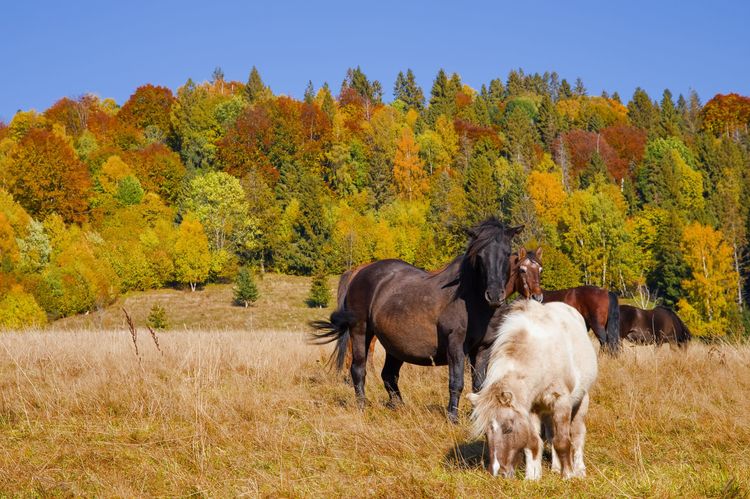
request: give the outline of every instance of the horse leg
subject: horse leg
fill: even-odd
[[[529,443],[524,450],[526,463],[525,478],[528,480],[537,480],[541,478],[542,470],[542,459],[544,443],[540,435],[541,429],[541,421],[539,415],[535,413],[531,413],[530,418],[532,426],[532,435],[529,436]]]
[[[364,385],[365,385],[368,340],[368,338],[364,330],[365,328],[364,324],[358,323],[350,329],[352,352],[352,362],[350,372],[355,391],[357,402],[360,408],[364,408],[366,402]]]
[[[607,353],[611,353],[610,348],[607,342],[606,330],[604,326],[598,321],[594,321],[592,324],[592,328],[600,344],[600,350]]]
[[[398,385],[399,372],[404,362],[390,354],[386,353],[385,363],[381,373],[381,376],[386,390],[389,396],[389,400],[387,404],[388,408],[394,409],[400,405],[403,405],[403,400]]]
[[[587,393],[582,400],[578,410],[572,420],[571,425],[571,440],[572,456],[573,476],[578,477],[586,477],[586,469],[583,455],[586,432],[585,417],[588,410],[589,400],[589,396]]]
[[[570,436],[571,414],[572,410],[570,402],[567,397],[560,397],[555,405],[553,417],[553,421],[554,433],[552,441],[554,449],[559,459],[561,475],[565,479],[571,478],[573,475],[571,453],[571,441]]]
[[[470,354],[470,359],[472,379],[472,391],[475,393],[480,390],[485,379],[490,350],[489,348],[480,347],[474,354]]]
[[[453,423],[458,423],[458,411],[459,399],[464,387],[464,377],[465,355],[463,348],[463,341],[456,341],[451,337],[449,340],[448,350],[449,380],[449,403],[447,409],[447,417]]]

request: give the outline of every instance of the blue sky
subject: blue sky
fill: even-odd
[[[15,2],[0,8],[0,30],[4,43],[0,80],[0,118],[8,123],[17,109],[42,111],[64,95],[73,97],[89,92],[123,103],[140,84],[151,83],[176,89],[190,77],[198,81],[208,80],[216,65],[222,68],[227,78],[245,81],[253,64],[274,92],[300,97],[309,79],[318,87],[327,80],[336,93],[348,67],[360,65],[368,76],[382,81],[388,100],[398,71],[411,67],[427,94],[438,68],[460,73],[465,83],[477,88],[496,76],[505,79],[510,69],[521,67],[527,72],[555,71],[572,82],[580,76],[591,94],[617,91],[627,100],[637,85],[646,89],[653,98],[660,98],[663,88],[670,88],[675,95],[696,89],[704,102],[717,93],[750,94],[750,1],[677,2],[653,0],[649,2],[570,2],[548,1],[524,2],[390,2],[257,2],[137,0],[128,2],[58,1]]]

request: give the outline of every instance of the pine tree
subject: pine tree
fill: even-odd
[[[147,326],[155,330],[160,331],[165,330],[169,328],[169,324],[165,308],[155,303],[151,308],[146,320]]]
[[[309,80],[304,93],[304,102],[308,104],[312,104],[313,101],[315,96],[313,84],[311,80]]]
[[[236,278],[234,290],[234,302],[238,305],[242,305],[246,308],[253,303],[259,298],[259,293],[251,271],[246,267],[242,267],[239,272]]]
[[[334,114],[335,116],[336,105],[327,82],[325,81],[318,94],[318,98],[321,102],[320,106],[322,111],[328,116],[329,120],[333,120]]]
[[[269,92],[269,90],[265,85],[262,80],[259,72],[255,66],[253,66],[245,88],[245,95],[247,99],[251,104],[266,96]]]
[[[422,89],[417,85],[412,69],[408,69],[405,76],[401,71],[398,75],[394,87],[394,99],[400,100],[406,105],[407,109],[414,109],[421,112],[424,107],[424,97]]]
[[[573,90],[573,94],[578,97],[582,97],[587,95],[587,91],[585,87],[581,78],[580,77],[576,79],[575,86]]]
[[[445,115],[452,118],[454,103],[452,102],[453,98],[451,94],[450,85],[447,75],[443,69],[441,68],[435,78],[430,95],[429,107],[427,113],[427,120],[429,124],[434,124],[440,115]]]
[[[644,130],[649,133],[653,131],[658,121],[659,117],[658,111],[655,107],[647,93],[639,87],[634,92],[632,99],[627,105],[628,111],[628,116],[633,125]]]
[[[320,308],[328,306],[328,304],[331,298],[331,294],[327,282],[327,278],[322,269],[319,269],[313,277],[308,297],[306,302],[309,307],[316,307]]]
[[[555,139],[558,135],[560,130],[560,116],[550,96],[545,94],[539,106],[537,122],[538,131],[547,151],[551,151],[552,146]]]
[[[566,79],[562,79],[559,92],[559,99],[568,99],[573,97],[573,92],[570,85]]]
[[[663,95],[660,108],[661,108],[659,124],[659,135],[664,138],[672,136],[680,137],[680,121],[678,113],[672,98],[671,92],[667,89],[664,89]]]

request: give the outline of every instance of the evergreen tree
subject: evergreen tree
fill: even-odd
[[[680,136],[680,122],[678,113],[672,98],[671,92],[667,89],[664,89],[663,95],[660,108],[661,108],[658,132],[661,137]]]
[[[627,105],[628,111],[628,116],[633,125],[644,130],[649,134],[654,130],[659,118],[659,114],[647,93],[639,87],[634,92],[632,99]]]
[[[560,116],[550,96],[545,94],[542,98],[538,111],[537,122],[538,131],[547,151],[551,151],[553,144],[559,133],[560,129]]]
[[[335,101],[331,93],[328,83],[325,81],[323,85],[318,93],[318,98],[320,102],[321,109],[328,117],[332,121],[335,114],[336,108]]]
[[[308,104],[312,104],[314,100],[315,95],[314,88],[313,84],[311,80],[309,80],[304,92],[304,102]]]
[[[328,306],[331,299],[331,295],[326,276],[322,269],[319,269],[313,277],[308,297],[306,302],[309,307],[316,307],[320,308]]]
[[[441,68],[438,72],[432,86],[429,107],[427,111],[427,120],[430,125],[434,124],[440,114],[448,117],[452,117],[455,111],[455,95],[452,91],[452,86],[444,70]]]
[[[242,267],[239,272],[236,278],[235,285],[233,289],[234,293],[234,302],[238,305],[242,305],[246,308],[253,303],[259,298],[259,293],[251,271],[248,267]]]
[[[417,85],[412,69],[408,69],[405,76],[401,71],[398,75],[394,87],[394,98],[401,101],[406,105],[407,109],[414,109],[421,112],[424,107],[424,97],[422,89]]]
[[[681,283],[690,276],[678,242],[682,240],[683,223],[678,214],[671,211],[666,214],[667,218],[659,228],[654,246],[653,255],[655,262],[654,268],[647,277],[647,283],[650,288],[656,290],[661,297],[665,305],[673,307],[684,294]]]
[[[581,173],[579,183],[580,181],[580,188],[585,189],[592,185],[603,185],[606,181],[608,177],[608,171],[605,163],[598,151],[594,151],[586,168]]]
[[[245,97],[251,104],[267,96],[271,92],[265,85],[262,80],[259,72],[255,66],[253,66],[250,73],[245,89]]]
[[[167,317],[166,310],[163,306],[155,303],[151,308],[146,321],[147,326],[157,331],[161,331],[165,330],[169,328],[169,322]]]
[[[587,95],[587,91],[585,87],[581,78],[580,77],[576,79],[575,84],[573,91],[574,96],[581,97],[585,96]]]
[[[559,99],[568,99],[573,97],[573,92],[570,85],[566,79],[562,79],[560,86],[559,95]]]
[[[615,91],[610,98],[614,101],[620,104],[622,104],[621,98],[618,92]]]

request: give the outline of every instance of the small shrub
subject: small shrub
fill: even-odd
[[[165,308],[155,303],[151,308],[149,314],[147,318],[147,325],[155,330],[164,330],[168,329],[169,325],[167,317]]]
[[[259,293],[251,272],[247,267],[242,267],[237,276],[234,289],[234,302],[238,305],[243,305],[247,308],[250,304],[255,302],[259,297]]]
[[[331,294],[328,286],[326,277],[324,273],[318,272],[313,277],[309,294],[306,302],[309,307],[326,307],[331,299]]]

